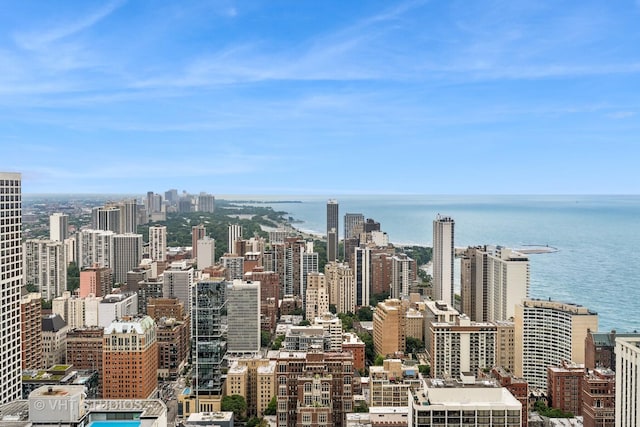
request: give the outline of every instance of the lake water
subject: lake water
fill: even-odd
[[[356,196],[328,197],[288,196],[251,196],[251,200],[295,200],[303,203],[277,203],[270,205],[276,210],[287,211],[289,215],[302,222],[294,224],[298,229],[324,235],[326,228],[326,203],[329,198],[336,198],[339,204],[340,234],[342,234],[344,213],[360,213],[381,223],[381,229],[386,232],[393,243],[432,246],[432,222],[438,213],[452,217],[455,221],[455,245],[459,247],[488,244],[519,248],[525,245],[548,245],[558,248],[558,253],[530,254],[531,272],[530,297],[557,300],[581,304],[599,313],[600,331],[614,329],[621,331],[640,330],[640,315],[636,305],[640,299],[640,196]],[[247,200],[249,196],[235,197]],[[232,195],[220,198],[233,199]]]

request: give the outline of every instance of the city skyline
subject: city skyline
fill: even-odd
[[[22,172],[24,193],[136,193],[173,188],[231,194],[639,194],[634,162],[640,153],[636,141],[640,127],[636,94],[639,82],[640,55],[638,51],[640,3],[630,0],[621,2],[569,1],[560,7],[554,2],[459,1],[441,2],[422,1],[347,3],[195,1],[161,4],[114,1],[106,3],[58,4],[29,1],[9,4],[0,20],[0,60],[1,170]],[[363,166],[356,169],[337,166],[349,159]],[[482,186],[469,185],[485,176]]]

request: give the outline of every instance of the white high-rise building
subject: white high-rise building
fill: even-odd
[[[230,353],[241,354],[250,353],[255,354],[260,351],[261,338],[260,327],[260,282],[246,282],[242,280],[234,280],[227,288],[228,327],[227,340],[227,351]]]
[[[241,280],[244,276],[244,257],[240,256],[230,255],[226,255],[220,258],[220,262],[226,270],[226,278],[230,281],[238,279]]]
[[[514,356],[515,376],[524,378],[530,386],[547,390],[547,366],[559,366],[564,361],[570,361],[580,364],[585,362],[585,340],[588,330],[598,331],[598,315],[585,307],[579,305],[554,301],[527,299],[516,306],[514,320],[514,336],[515,352]]]
[[[329,312],[329,294],[325,275],[321,273],[310,273],[307,278],[307,289],[305,301],[305,313],[307,319],[313,319]]]
[[[142,258],[143,235],[129,233],[127,234],[118,234],[113,236],[113,260],[112,264],[113,276],[114,283],[126,283],[128,272],[139,266]]]
[[[414,260],[404,255],[394,255],[391,259],[391,297],[399,299],[406,298],[409,296],[409,288],[412,282],[415,280],[413,271]]]
[[[451,217],[441,216],[439,213],[433,223],[433,295],[434,299],[444,301],[448,304],[454,305],[454,221]]]
[[[61,242],[68,238],[68,215],[61,213],[53,213],[50,217],[50,240],[55,241],[59,241]]]
[[[228,244],[227,253],[231,254],[235,254],[235,242],[242,239],[243,231],[242,226],[238,224],[230,224],[228,227]],[[242,255],[241,253],[236,255]]]
[[[530,278],[529,271],[529,259],[524,255],[507,248],[486,245],[466,248],[461,258],[461,310],[473,320],[480,321],[507,321],[513,317],[515,305],[528,298]]]
[[[149,258],[153,261],[159,261],[163,262],[166,261],[167,245],[167,230],[166,226],[149,226]]]
[[[319,256],[317,252],[314,252],[314,247],[313,242],[307,242],[305,248],[304,252],[301,253],[301,261],[300,265],[301,269],[300,280],[301,280],[300,287],[300,294],[303,300],[305,300],[305,295],[307,284],[307,277],[309,273],[319,272]]]
[[[640,426],[640,344],[640,337],[617,337],[615,350],[616,362],[615,426],[620,427],[635,427]]]
[[[2,270],[0,277],[0,287],[3,291],[0,295],[0,310],[3,318],[0,324],[0,358],[2,365],[0,372],[0,405],[21,398],[21,336],[20,289],[22,285],[23,264],[22,255],[22,214],[21,177],[20,173],[12,173],[0,172],[0,213],[3,223],[0,227],[0,240],[3,246],[0,252],[0,266]]]
[[[186,261],[177,261],[172,263],[168,269],[163,272],[163,297],[168,298],[177,298],[184,304],[185,310],[189,315],[191,312],[191,294],[194,281],[194,272],[190,265],[188,265]]]
[[[86,267],[91,267],[96,264],[101,267],[113,268],[112,264],[113,254],[113,239],[115,234],[111,231],[99,230],[82,230],[76,235],[78,268],[82,269]]]
[[[321,326],[325,332],[325,336],[330,337],[330,346],[329,351],[342,352],[343,335],[342,322],[337,316],[329,312],[326,312],[317,317],[312,320],[314,326]]]
[[[207,236],[204,237],[204,238],[197,240],[197,269],[202,270],[215,264],[215,240]]]
[[[24,243],[23,251],[25,284],[35,286],[45,300],[51,300],[61,295],[67,289],[67,260],[64,242],[58,241],[30,239]]]
[[[138,217],[138,207],[136,199],[129,199],[121,202],[117,204],[117,205],[121,212],[121,233],[137,233]]]
[[[76,297],[71,295],[71,292],[66,291],[59,297],[52,300],[52,313],[57,314],[66,322],[69,329],[81,328],[85,326],[85,298]]]
[[[514,317],[515,306],[528,297],[530,279],[529,260],[526,256],[506,248],[501,248],[489,253],[487,257],[487,315],[488,321],[506,321]]]
[[[435,378],[443,378],[447,377],[458,378],[462,372],[476,372],[480,369],[489,369],[495,366],[496,357],[497,329],[495,325],[488,323],[481,323],[471,322],[468,316],[462,314],[453,322],[431,322],[428,332],[429,336],[427,340],[430,344],[428,350],[431,357],[431,375]]]
[[[197,201],[197,212],[206,212],[211,213],[215,211],[215,199],[214,195],[208,194],[203,192],[199,194]]]
[[[338,313],[356,312],[355,295],[355,290],[354,279],[352,271],[348,264],[344,264],[335,262],[330,262],[325,265],[324,271],[326,278],[327,284],[329,291],[330,304],[335,305]]]

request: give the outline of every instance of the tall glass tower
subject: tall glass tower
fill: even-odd
[[[223,359],[226,353],[226,344],[222,335],[222,316],[226,303],[226,289],[229,283],[222,279],[209,280],[197,282],[194,286],[192,292],[192,335],[192,361],[194,378],[193,391],[197,398],[208,396],[221,396],[223,391],[222,366]]]

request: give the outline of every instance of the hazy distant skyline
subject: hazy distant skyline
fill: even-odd
[[[637,162],[640,157],[640,1],[515,1],[504,0],[323,2],[277,1],[183,1],[44,2],[31,0],[3,4],[0,28],[0,171],[22,171],[24,193],[140,193],[171,189],[232,194],[640,194]]]

